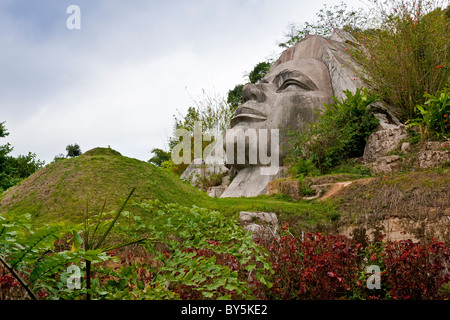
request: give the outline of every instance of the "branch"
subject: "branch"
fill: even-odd
[[[28,286],[20,276],[16,273],[14,269],[10,267],[8,263],[4,260],[2,256],[0,256],[0,261],[6,268],[17,280],[26,291],[30,297],[34,300],[38,300],[37,298]]]

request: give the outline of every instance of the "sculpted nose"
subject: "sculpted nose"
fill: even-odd
[[[261,103],[265,101],[266,100],[266,96],[264,93],[262,84],[246,84],[243,88],[243,99],[244,103],[248,101],[255,101]]]

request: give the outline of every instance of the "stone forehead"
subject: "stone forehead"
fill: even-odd
[[[327,47],[325,39],[319,36],[315,35],[308,35],[303,39],[299,42],[298,42],[293,46],[284,51],[274,64],[274,66],[293,60],[305,58],[310,58],[320,60],[322,60],[324,55],[327,51]]]
[[[327,49],[324,39],[318,36],[308,36],[290,48],[284,51],[278,60],[273,65],[267,74],[264,79],[270,83],[278,74],[284,70],[294,70],[299,71],[311,78],[312,81],[322,90],[332,90],[330,76],[328,68],[322,59]]]
[[[298,71],[303,74],[310,78],[316,85],[320,90],[332,90],[330,77],[328,68],[323,62],[316,59],[310,58],[301,58],[292,60],[273,66],[267,74],[264,79],[265,80],[270,83],[274,80],[277,75],[286,70],[293,71]]]

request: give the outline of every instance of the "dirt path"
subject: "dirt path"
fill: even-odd
[[[352,181],[338,182],[332,184],[330,188],[330,189],[327,190],[323,196],[319,198],[319,201],[324,201],[329,198],[337,194],[343,189],[353,183],[361,184],[365,184],[375,179],[376,178],[370,177],[372,178],[366,178]]]

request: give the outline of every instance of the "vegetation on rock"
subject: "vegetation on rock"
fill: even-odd
[[[351,158],[361,157],[363,153],[367,137],[373,132],[379,123],[368,107],[378,99],[375,96],[368,94],[366,89],[362,90],[358,89],[353,95],[349,90],[345,92],[346,98],[339,100],[334,98],[335,103],[332,105],[326,105],[325,110],[319,114],[319,120],[311,124],[301,132],[297,131],[289,132],[291,136],[289,140],[289,156],[287,161],[290,165],[291,171],[294,175],[316,175],[326,173]]]

